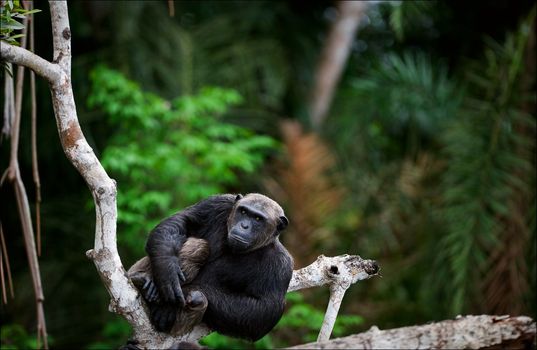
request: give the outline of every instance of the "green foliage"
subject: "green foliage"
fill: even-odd
[[[289,104],[289,92],[301,104],[309,88],[308,84],[318,51],[317,34],[325,30],[312,16],[295,16],[293,4],[264,1],[234,3],[217,1],[197,2],[185,2],[181,4],[181,15],[172,18],[168,15],[166,5],[140,1],[128,2],[115,2],[111,4],[114,21],[110,21],[111,28],[102,28],[111,42],[105,50],[110,59],[108,64],[119,67],[133,79],[145,82],[143,87],[167,97],[188,94],[205,86],[231,87],[239,92],[246,100],[229,118],[252,129],[274,134],[273,121],[284,113],[288,115],[296,115],[286,109]],[[159,18],[151,26],[151,30],[138,24],[147,22],[147,18]],[[324,10],[325,4],[310,3],[308,7]],[[149,64],[156,56],[160,64]]]
[[[418,159],[431,159],[424,156],[424,152],[434,152],[440,147],[439,138],[449,121],[454,118],[461,103],[462,91],[448,73],[446,66],[421,52],[398,54],[393,52],[385,54],[373,68],[363,75],[349,80],[336,99],[334,115],[338,118],[332,124],[327,126],[327,132],[336,150],[346,186],[353,193],[349,197],[348,209],[356,216],[364,218],[360,230],[367,233],[367,239],[356,240],[352,230],[341,235],[347,239],[344,245],[351,246],[372,256],[380,255],[385,243],[391,249],[401,249],[407,242],[412,249],[408,254],[415,254],[414,244],[419,244],[419,238],[413,234],[412,239],[397,237],[396,230],[417,229],[414,225],[421,225],[411,218],[425,219],[429,216],[428,209],[424,206],[419,207],[425,198],[417,196],[423,192],[421,184],[431,162],[417,163]],[[416,216],[416,211],[421,209],[421,213]]]
[[[444,152],[448,164],[441,186],[443,204],[439,214],[447,232],[438,249],[439,254],[437,263],[439,275],[452,296],[450,310],[452,314],[461,313],[470,302],[480,298],[480,286],[474,282],[483,278],[483,274],[492,269],[488,256],[500,243],[502,233],[506,228],[506,218],[511,215],[513,196],[517,191],[523,193],[528,191],[534,178],[532,159],[526,155],[533,146],[533,137],[519,130],[535,130],[535,119],[520,108],[525,94],[520,94],[520,79],[524,73],[522,57],[528,41],[529,26],[526,22],[516,34],[508,36],[503,45],[490,41],[484,56],[484,62],[475,63],[468,75],[469,89],[473,93],[443,136]]]
[[[197,66],[194,72],[195,81],[235,87],[247,98],[248,104],[263,106],[267,109],[277,110],[281,108],[282,98],[289,80],[289,63],[282,46],[282,41],[274,36],[275,27],[284,15],[285,8],[282,4],[267,2],[260,2],[253,6],[245,5],[243,11],[227,11],[209,21],[205,22],[192,31],[192,36],[197,45],[194,51],[195,62],[205,62]],[[243,21],[244,16],[253,17],[259,19],[252,21]],[[220,67],[217,71],[213,67]]]
[[[431,138],[437,135],[445,124],[453,115],[460,102],[460,95],[455,84],[448,77],[446,66],[434,61],[424,53],[412,54],[408,52],[402,55],[390,53],[383,57],[380,64],[363,77],[352,82],[353,92],[357,100],[369,113],[368,119],[376,121],[369,125],[368,132],[374,137],[384,130],[395,137],[406,134],[412,147],[417,148],[421,138]]]
[[[24,327],[18,324],[12,323],[14,324],[5,324],[0,327],[1,348],[4,349],[16,350],[21,349],[38,349],[37,338],[35,334],[28,334]],[[54,344],[52,337],[48,336],[48,342],[49,346]],[[42,346],[42,342],[40,345]]]
[[[213,333],[202,339],[201,343],[212,349],[244,349],[248,348],[265,349],[284,347],[308,342],[312,342],[316,340],[324,318],[324,311],[316,308],[305,302],[302,294],[298,292],[292,292],[286,294],[286,300],[289,307],[281,319],[272,332],[253,344],[248,342],[228,337]],[[343,315],[339,314],[332,333],[333,337],[340,337],[348,334],[354,327],[363,323],[363,318],[356,315]]]
[[[276,150],[277,143],[269,137],[257,135],[245,128],[223,122],[219,119],[230,107],[241,102],[241,98],[235,91],[216,88],[203,88],[198,95],[180,97],[170,102],[150,93],[143,92],[136,83],[127,79],[117,71],[101,66],[91,72],[92,90],[88,100],[89,106],[101,108],[110,118],[116,129],[101,157],[103,166],[118,180],[119,187],[118,204],[119,211],[118,220],[122,226],[120,240],[140,252],[147,233],[160,220],[171,213],[210,195],[221,192],[239,183],[240,174],[251,174],[259,168],[268,154]]]
[[[302,294],[298,292],[291,292],[286,295],[286,299],[291,305],[276,327],[276,330],[290,330],[302,335],[301,342],[311,342],[316,340],[324,318],[325,310],[320,310],[305,302]],[[364,321],[361,316],[339,314],[333,328],[332,337],[340,337],[349,333],[349,329],[355,326],[362,324]]]
[[[30,10],[26,10],[22,5],[20,0],[7,0],[1,2],[0,9],[0,40],[1,40],[13,45],[18,45],[17,39],[21,38],[24,34],[14,34],[15,31],[24,29],[24,25],[20,21],[30,14],[42,11],[38,9]]]
[[[409,29],[415,29],[419,28],[423,30],[424,28],[431,27],[432,21],[429,16],[435,4],[430,1],[395,1],[390,2],[391,8],[389,23],[398,40],[403,41],[405,34]]]

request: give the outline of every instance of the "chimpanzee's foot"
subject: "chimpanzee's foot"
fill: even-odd
[[[181,335],[189,332],[197,325],[201,323],[203,316],[208,305],[207,297],[200,291],[196,290],[190,290],[186,291],[186,303],[184,308],[178,312],[176,321],[171,332],[173,335]]]
[[[201,310],[201,309],[205,310],[208,304],[208,302],[205,296],[202,292],[195,290],[190,292],[187,296],[186,301],[186,307],[190,310]]]

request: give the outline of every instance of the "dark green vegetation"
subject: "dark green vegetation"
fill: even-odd
[[[318,255],[356,254],[379,261],[383,277],[353,285],[344,299],[340,315],[334,337],[362,331],[374,324],[384,328],[423,323],[472,313],[536,315],[535,140],[535,11],[530,1],[468,2],[411,2],[381,4],[369,9],[368,19],[359,32],[329,116],[316,137],[280,132],[279,122],[288,117],[298,120],[308,131],[307,104],[318,56],[334,13],[333,2],[176,2],[176,17],[170,18],[164,2],[92,2],[70,3],[73,44],[73,81],[79,116],[86,137],[119,187],[119,214],[118,241],[123,263],[128,266],[141,256],[147,231],[161,218],[213,192],[264,192],[280,201],[292,223],[283,241],[302,267]],[[90,192],[65,157],[59,143],[46,83],[38,79],[38,140],[43,202],[42,207],[43,253],[41,259],[47,323],[52,346],[60,348],[115,348],[129,337],[129,324],[107,311],[108,297],[91,262],[83,254],[93,246],[94,215]],[[11,186],[1,187],[0,211],[15,281],[16,297],[2,307],[2,346],[30,347],[36,324],[32,290]],[[255,345],[264,348],[312,341],[320,325],[329,291],[320,288],[289,296],[289,310],[274,331]],[[52,56],[47,3],[36,3],[36,51],[48,59]],[[30,123],[23,113],[20,156],[22,173],[32,198]],[[211,347],[250,346],[212,334],[206,341]],[[5,139],[0,148],[0,170],[5,169],[10,150]],[[309,142],[306,151],[292,146]]]

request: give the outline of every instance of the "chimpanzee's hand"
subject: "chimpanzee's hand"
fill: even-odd
[[[147,302],[152,303],[156,303],[160,302],[160,297],[156,286],[152,279],[148,277],[146,277],[140,291],[143,297]]]
[[[153,274],[154,281],[158,288],[161,300],[166,303],[178,305],[181,309],[185,305],[185,301],[181,286],[181,283],[185,281],[185,278],[179,264],[179,259],[175,257],[169,257],[165,258],[157,259],[154,261]]]

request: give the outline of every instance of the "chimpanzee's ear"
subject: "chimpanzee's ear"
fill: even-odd
[[[288,217],[282,216],[279,217],[279,222],[277,226],[277,230],[280,231],[282,231],[288,226],[289,222],[287,218]]]
[[[237,194],[236,198],[235,199],[236,202],[243,198],[243,195],[241,194]]]

